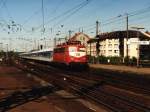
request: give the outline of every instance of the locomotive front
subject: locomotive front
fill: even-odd
[[[81,45],[78,45],[74,46],[68,46],[68,63],[71,64],[87,64],[87,58],[85,46]]]

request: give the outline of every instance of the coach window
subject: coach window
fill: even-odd
[[[61,52],[61,53],[65,51],[65,48],[61,48],[60,47],[59,52]]]
[[[56,49],[54,49],[54,53],[57,53],[58,50]]]
[[[54,53],[61,53],[65,51],[65,48],[56,48],[58,49],[54,49]]]

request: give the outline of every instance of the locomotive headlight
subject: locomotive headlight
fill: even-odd
[[[66,79],[64,76],[63,80],[65,81]]]
[[[76,52],[77,50],[77,48],[75,47],[69,47],[69,52]]]

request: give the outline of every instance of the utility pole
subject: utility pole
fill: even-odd
[[[8,44],[6,44],[6,59],[8,59]]]
[[[40,50],[40,46],[39,41],[38,39],[38,50]]]
[[[99,31],[99,21],[96,21],[96,37],[98,35]]]
[[[44,4],[43,0],[42,1],[42,14],[43,26],[43,34],[45,32],[44,21]]]
[[[128,41],[129,37],[128,24],[128,14],[126,14],[126,51],[127,63],[128,66],[129,60],[128,47]]]
[[[70,40],[71,36],[72,31],[70,29],[69,31],[69,38]]]
[[[84,31],[82,27],[82,29],[82,34]]]
[[[46,42],[46,38],[44,38],[45,45],[45,49],[47,47]]]
[[[57,41],[55,36],[54,41],[54,47],[56,47],[56,41]]]
[[[3,51],[3,43],[0,43],[0,51]]]
[[[36,50],[37,45],[36,44],[36,39],[34,39],[34,46],[35,46],[34,50]]]
[[[96,48],[96,53],[97,59],[97,63],[99,63],[99,39],[97,39]],[[96,38],[98,36],[99,32],[99,21],[96,21]]]

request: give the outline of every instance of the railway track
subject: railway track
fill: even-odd
[[[77,75],[72,75],[68,72],[67,74],[66,72],[62,73],[62,71],[57,70],[48,66],[38,64],[30,63],[26,63],[25,68],[26,71],[27,69],[31,72],[41,78],[61,88],[73,93],[74,95],[78,95],[89,99],[94,101],[97,103],[106,107],[112,111],[118,112],[122,111],[137,112],[149,112],[150,108],[149,103],[150,105],[149,99],[150,98],[140,97],[142,96],[139,97],[138,94],[131,94],[130,92],[120,88],[118,88],[114,85],[107,85],[110,84],[106,82],[107,80],[103,78],[100,79],[102,80],[88,79],[89,78],[80,77]],[[137,98],[140,98],[140,100],[134,100]],[[108,88],[110,89],[106,89],[106,87]],[[131,98],[134,96],[135,98]],[[49,74],[50,72],[51,74],[51,75]],[[126,94],[123,93],[126,92]]]
[[[102,80],[109,85],[110,85],[120,88],[128,90],[136,93],[143,94],[149,96],[150,96],[150,85],[149,81],[150,79],[147,79],[142,77],[142,78],[138,76],[138,79],[137,77],[133,78],[133,76],[131,79],[129,75],[125,76],[123,74],[111,73],[113,74],[109,73],[110,74],[106,73],[94,73],[90,71],[88,72],[81,72],[83,73],[78,72],[62,71],[69,75],[74,76],[76,76],[84,79],[96,81]],[[146,81],[146,82],[143,81],[147,80]]]
[[[41,87],[36,87],[35,89],[35,87],[31,89],[28,89],[24,91],[18,91],[14,92],[8,96],[4,97],[5,98],[0,99],[0,112],[5,112],[18,106],[22,105],[26,103],[37,99],[43,96],[47,95],[56,91],[57,89],[52,86],[45,86]]]

